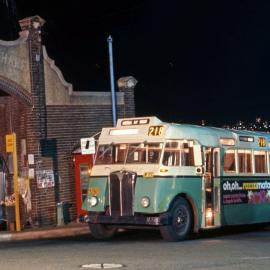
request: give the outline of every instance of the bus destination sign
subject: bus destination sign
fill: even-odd
[[[121,123],[122,126],[140,125],[145,125],[149,123],[150,119],[148,118],[145,118],[141,119],[135,119],[123,120]]]
[[[164,127],[162,126],[150,126],[148,132],[148,136],[161,136],[164,129]]]

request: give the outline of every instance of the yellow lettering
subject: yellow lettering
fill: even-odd
[[[153,126],[149,127],[148,135],[151,136],[161,136],[163,132],[164,127],[162,126]]]
[[[144,174],[144,178],[150,178],[154,177],[154,173],[152,172],[145,172]]]
[[[95,196],[96,196],[100,194],[100,188],[98,187],[91,187],[93,188],[89,188],[89,194]]]
[[[257,183],[243,183],[243,189],[246,190],[254,190],[252,189],[256,190],[257,188]]]

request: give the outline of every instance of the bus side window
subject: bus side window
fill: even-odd
[[[237,153],[238,159],[239,169],[239,173],[252,173],[252,164],[251,151],[249,150],[238,150],[238,155]]]
[[[266,152],[264,151],[254,151],[254,155],[255,169],[255,173],[267,173],[266,155]]]
[[[181,149],[181,166],[194,166],[194,154],[193,147],[186,147],[188,148]]]
[[[158,151],[153,150],[149,150],[148,153],[148,163],[154,163],[152,164],[158,163],[159,159],[160,156]]]
[[[163,157],[163,164],[167,166],[179,166],[180,162],[179,164],[179,156],[180,152],[178,151],[165,151]]]
[[[234,172],[236,171],[235,160],[235,150],[227,150],[225,151],[224,160],[224,165],[223,163],[224,168],[224,172]]]
[[[190,145],[194,143],[193,142],[173,141],[168,141],[165,146],[165,148],[162,163],[167,166],[194,166],[194,155],[193,146]]]

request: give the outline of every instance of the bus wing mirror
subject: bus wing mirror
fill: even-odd
[[[202,157],[201,146],[199,145],[195,145],[193,146],[194,154],[194,165],[197,166],[202,166]]]

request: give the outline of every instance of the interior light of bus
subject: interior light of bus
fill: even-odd
[[[220,138],[220,143],[221,145],[234,146],[235,144],[235,143],[234,139],[228,138]]]
[[[239,136],[239,140],[245,142],[254,142],[254,137],[248,136]]]
[[[212,219],[213,215],[212,209],[211,208],[207,208],[206,213],[206,218],[209,219],[207,218]]]
[[[206,211],[206,225],[208,226],[212,226],[213,224],[213,212],[211,208],[207,208]]]
[[[121,144],[120,146],[120,150],[125,150],[127,147],[127,145],[125,144]]]
[[[114,136],[121,135],[134,135],[138,134],[139,130],[137,129],[113,129],[111,130],[110,130],[109,134]]]

